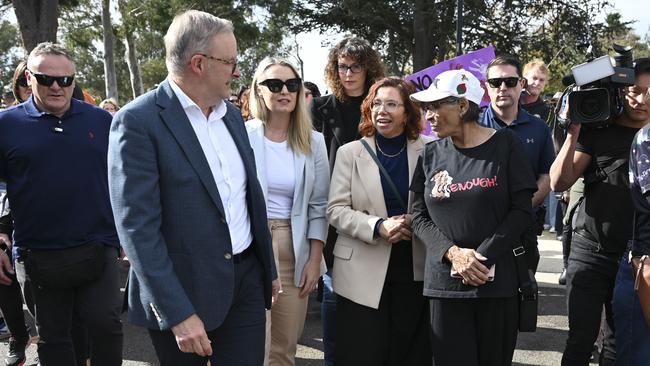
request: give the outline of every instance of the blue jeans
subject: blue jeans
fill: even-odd
[[[617,274],[612,303],[614,314],[614,319],[616,331],[617,365],[624,366],[644,365],[650,358],[650,328],[645,321],[641,310],[638,296],[634,291],[634,280],[631,265],[628,261],[628,250],[623,257]]]
[[[322,322],[325,366],[333,366],[334,364],[335,341],[336,327],[335,329],[336,317],[336,300],[337,296],[332,287],[332,283],[331,270],[322,276],[323,278],[324,287],[323,290],[323,295],[321,307],[321,314]]]

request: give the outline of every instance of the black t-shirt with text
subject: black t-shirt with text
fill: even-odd
[[[519,242],[522,233],[531,221],[531,197],[537,187],[533,173],[522,145],[517,136],[507,128],[496,131],[485,143],[473,148],[457,148],[449,137],[427,144],[416,169],[411,186],[414,196],[413,230],[416,235],[421,238],[427,247],[424,292],[425,296],[452,298],[475,297],[507,297],[515,294],[517,287],[517,277],[512,250]],[[453,244],[463,248],[473,248],[489,259],[484,263],[489,266],[496,263],[496,271],[494,281],[478,287],[462,285],[461,280],[450,276],[451,264],[443,256]]]

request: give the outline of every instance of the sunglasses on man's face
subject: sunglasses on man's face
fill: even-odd
[[[63,88],[71,86],[73,82],[75,77],[74,75],[68,76],[52,76],[44,74],[36,73],[28,71],[33,75],[37,82],[39,84],[43,86],[51,87],[56,80],[58,86]]]
[[[506,77],[504,78],[493,78],[487,79],[488,84],[493,88],[497,88],[501,87],[502,83],[505,83],[506,87],[511,88],[516,86],[520,80],[520,78],[518,77]]]
[[[297,92],[302,84],[301,78],[292,78],[294,79],[289,79],[285,81],[278,79],[268,79],[258,83],[260,85],[266,86],[272,93],[277,93],[281,92],[284,86],[286,86],[287,90],[292,93]]]

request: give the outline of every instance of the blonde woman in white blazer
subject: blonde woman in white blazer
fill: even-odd
[[[246,123],[250,142],[254,151],[258,178],[265,196],[276,264],[281,282],[282,290],[278,300],[267,315],[267,355],[264,365],[294,365],[297,342],[303,330],[308,304],[308,295],[317,287],[318,279],[326,270],[322,254],[328,227],[325,215],[329,185],[329,165],[323,135],[312,130],[311,120],[306,106],[305,89],[295,67],[284,60],[266,57],[259,65],[252,83],[250,101],[251,113],[256,118]]]

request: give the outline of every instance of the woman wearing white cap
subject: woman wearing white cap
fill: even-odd
[[[411,99],[419,103],[432,127],[441,139],[427,145],[420,158],[410,188],[413,193],[413,234],[422,239],[427,248],[424,283],[424,295],[431,298],[432,349],[435,365],[511,365],[516,342],[518,326],[517,274],[512,250],[531,220],[531,197],[537,186],[522,146],[516,135],[507,129],[497,131],[478,125],[478,120],[483,90],[477,78],[465,70],[455,70],[441,73],[428,89],[411,95]]]

